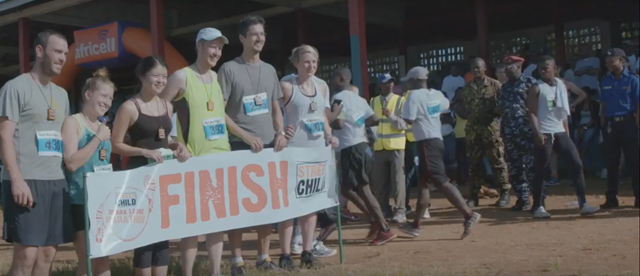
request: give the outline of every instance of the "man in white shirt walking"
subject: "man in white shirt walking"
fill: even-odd
[[[443,159],[445,147],[441,131],[440,114],[449,108],[449,100],[439,91],[427,88],[428,70],[423,67],[413,67],[402,80],[408,84],[412,90],[411,94],[403,109],[402,116],[406,123],[413,126],[413,131],[417,144],[420,174],[419,184],[421,195],[417,208],[417,214],[423,214],[429,205],[430,198],[429,183],[433,184],[464,216],[464,231],[460,239],[466,238],[471,232],[472,227],[480,221],[481,215],[472,211],[468,206],[457,188],[450,183],[445,171],[445,165]],[[413,222],[404,224],[400,227],[400,231],[413,237],[419,236],[422,216],[417,215]]]

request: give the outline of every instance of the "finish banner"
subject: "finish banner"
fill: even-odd
[[[158,242],[280,222],[339,205],[336,189],[336,167],[333,151],[328,147],[319,149],[299,148],[288,148],[276,153],[270,148],[255,154],[249,151],[238,151],[191,158],[183,164],[173,160],[132,170],[124,171],[87,174],[85,182],[87,189],[87,213],[90,222],[89,239],[91,258],[108,256]]]

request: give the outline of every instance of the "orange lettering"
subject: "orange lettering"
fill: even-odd
[[[166,229],[170,227],[170,219],[169,210],[170,206],[175,206],[180,204],[180,195],[170,195],[168,192],[168,187],[174,184],[178,184],[182,182],[182,174],[172,174],[170,175],[163,175],[159,177],[160,198],[161,218],[161,229]]]
[[[264,171],[260,165],[254,164],[249,164],[244,167],[241,172],[241,180],[244,186],[252,192],[257,198],[257,202],[254,204],[250,198],[243,198],[242,203],[244,207],[248,212],[253,213],[257,213],[261,211],[266,207],[267,203],[267,195],[265,190],[251,178],[250,174],[253,173],[258,177],[264,177]]]
[[[227,170],[228,178],[227,180],[229,192],[229,198],[230,216],[239,216],[238,188],[237,177],[237,167],[233,166],[228,167],[228,172]]]
[[[226,217],[226,210],[224,192],[224,169],[218,168],[216,171],[216,184],[214,187],[209,171],[207,170],[203,170],[199,171],[199,189],[200,197],[201,219],[204,222],[209,221],[211,218],[209,203],[213,201],[213,206],[218,219]]]
[[[288,161],[279,161],[280,173],[281,177],[278,176],[276,169],[276,162],[268,162],[269,182],[271,194],[272,208],[275,210],[281,209],[279,197],[279,192],[282,191],[283,203],[283,207],[285,208],[289,206],[288,195]]]
[[[184,181],[184,187],[186,206],[186,224],[192,224],[197,222],[196,210],[195,199],[195,189],[194,172],[187,172],[184,176],[185,180]]]
[[[306,166],[298,166],[298,172],[297,177],[300,178],[304,178],[305,176],[305,170]]]

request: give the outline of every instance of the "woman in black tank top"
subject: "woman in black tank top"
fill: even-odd
[[[150,56],[142,60],[136,68],[136,72],[142,83],[142,88],[139,94],[122,104],[116,115],[112,136],[113,152],[129,158],[127,169],[133,169],[153,163],[163,163],[163,157],[159,149],[171,149],[179,161],[184,161],[190,157],[188,151],[184,145],[172,141],[168,138],[172,128],[171,116],[173,109],[171,105],[157,96],[162,90],[166,84],[167,76],[167,67],[163,60],[157,57]],[[164,241],[143,247],[134,250],[133,266],[136,270],[136,275],[161,276],[166,276],[169,262],[169,241]],[[130,137],[130,145],[124,144],[124,138],[127,131]]]

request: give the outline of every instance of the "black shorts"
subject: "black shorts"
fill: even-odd
[[[251,150],[251,146],[250,146],[245,143],[241,141],[230,142],[230,144],[231,151],[247,150]],[[263,149],[272,148],[273,148],[273,144],[267,144],[269,145],[264,145]]]
[[[142,247],[134,249],[133,266],[134,268],[145,269],[145,268],[156,267],[168,266],[170,258],[169,257],[169,241],[164,241],[152,244]]]
[[[417,151],[419,159],[419,175],[422,182],[430,182],[437,187],[447,182],[449,179],[446,174],[443,158],[445,148],[443,140],[436,138],[428,139],[417,141]]]
[[[11,181],[3,181],[2,186],[4,197],[4,212],[3,238],[6,242],[15,243],[26,246],[35,246],[39,247],[48,246],[55,246],[66,243],[72,242],[74,238],[73,223],[71,217],[71,206],[68,185],[65,179],[59,180],[25,180],[31,192],[34,202],[33,208],[18,206],[15,202],[12,195]]]
[[[340,158],[339,162],[340,172],[340,185],[345,188],[349,188],[353,189],[362,184],[369,184],[372,164],[372,152],[367,143],[361,143],[356,145],[345,148],[340,151]]]
[[[71,206],[71,210],[73,226],[75,232],[85,231],[87,228],[85,222],[85,205],[76,204],[72,204]]]

